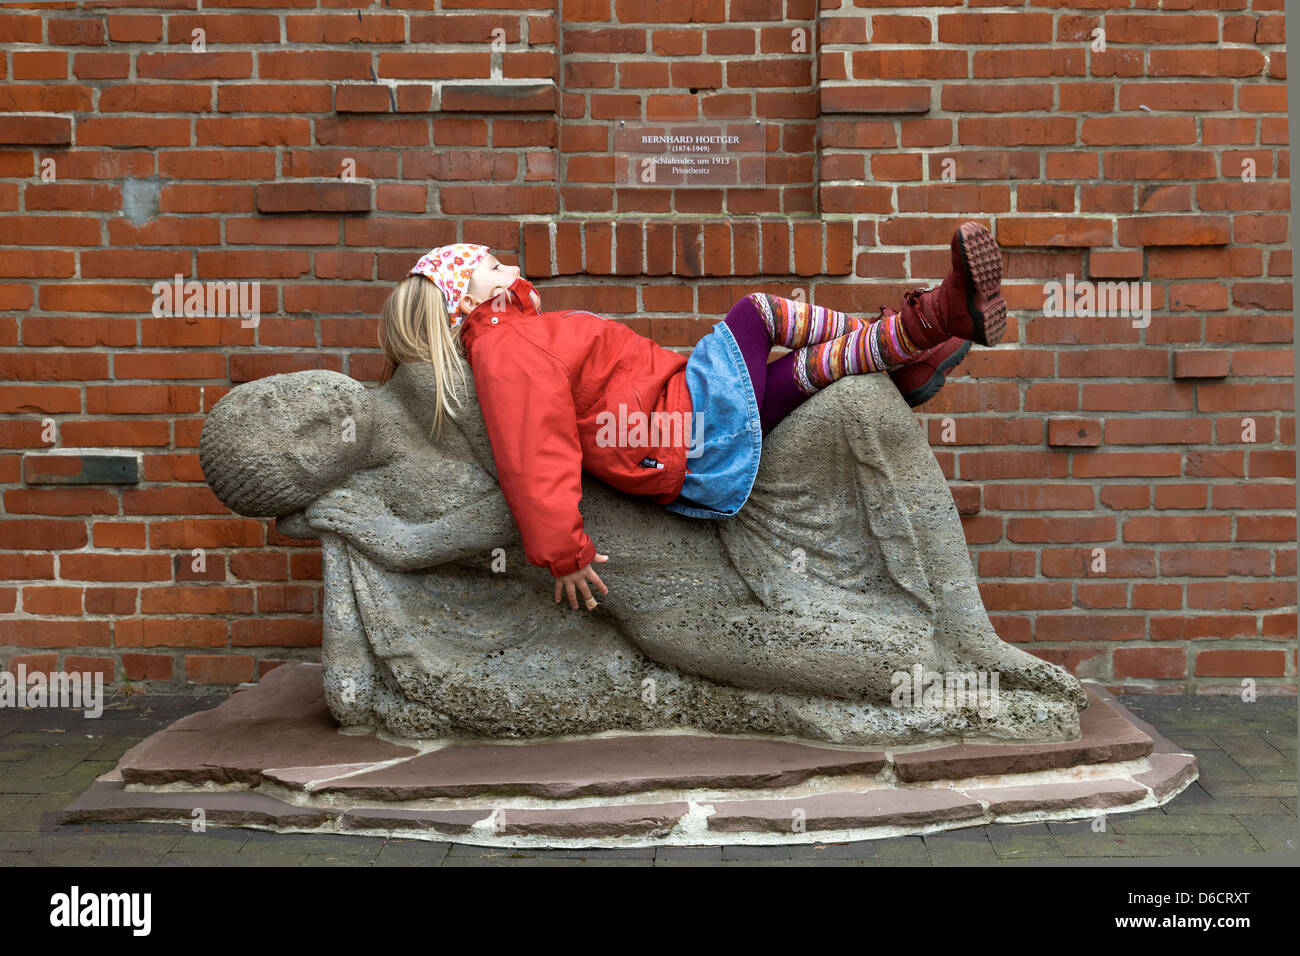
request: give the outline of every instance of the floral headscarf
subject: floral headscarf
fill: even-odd
[[[421,258],[410,271],[409,275],[422,274],[434,282],[446,299],[449,324],[453,330],[458,327],[464,317],[458,309],[459,302],[466,292],[471,275],[490,250],[486,246],[464,243],[457,243],[433,249]]]

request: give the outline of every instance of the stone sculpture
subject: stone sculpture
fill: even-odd
[[[709,522],[673,514],[647,499],[626,495],[585,474],[582,509],[586,530],[611,560],[598,569],[609,590],[593,612],[554,603],[550,573],[525,562],[516,527],[497,485],[491,447],[468,379],[465,405],[437,438],[432,437],[433,367],[411,362],[374,390],[330,370],[277,375],[238,386],[216,403],[203,429],[199,456],[209,486],[233,512],[276,517],[282,534],[322,541],[325,598],[322,664],[329,710],[344,728],[372,728],[411,738],[508,738],[693,728],[716,733],[795,737],[854,745],[917,744],[944,739],[1060,740],[1076,737],[1087,694],[1071,674],[998,639],[983,607],[952,495],[916,419],[886,375],[848,376],[816,394],[766,437],[757,483],[736,518]],[[898,706],[899,675],[997,675],[997,704],[919,698],[915,706]]]

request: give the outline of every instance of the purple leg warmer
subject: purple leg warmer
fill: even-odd
[[[760,412],[763,435],[767,433],[797,406],[811,396],[799,390],[794,372],[795,352],[790,352],[769,365],[767,361],[773,345],[761,312],[749,297],[744,297],[733,306],[724,320],[738,343],[748,371]]]

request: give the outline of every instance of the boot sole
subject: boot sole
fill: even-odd
[[[946,382],[946,372],[962,362],[969,352],[971,347],[971,342],[965,342],[959,349],[937,366],[936,373],[924,384],[904,394],[905,400],[910,407],[916,407],[930,400],[942,387]]]
[[[959,246],[966,275],[966,305],[973,322],[974,341],[985,346],[993,346],[1000,342],[1005,332],[1007,307],[1000,290],[1002,271],[1001,252],[989,231],[979,223],[966,223],[961,226]]]

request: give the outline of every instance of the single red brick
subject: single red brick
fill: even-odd
[[[979,485],[951,485],[950,490],[953,495],[959,515],[974,515],[979,513],[981,509],[981,490]]]
[[[1182,456],[1177,453],[1104,453],[1076,457],[1073,463],[1073,473],[1075,478],[1159,476],[1178,476],[1182,470]]]
[[[124,675],[127,679],[137,681],[153,680],[170,681],[173,676],[173,661],[170,656],[135,653],[126,653],[121,656]]]
[[[1197,654],[1195,662],[1195,676],[1240,677],[1280,677],[1286,675],[1286,656],[1283,651],[1260,650],[1203,650]]]
[[[1134,609],[1159,610],[1180,610],[1183,605],[1183,586],[1179,584],[1157,584],[1149,582],[1134,583],[1130,606]]]
[[[1197,608],[1215,610],[1250,610],[1273,609],[1293,604],[1295,599],[1295,582],[1246,582],[1232,581],[1228,582],[1198,582],[1187,585],[1187,605],[1189,609]]]
[[[224,620],[195,618],[174,620],[143,618],[131,618],[114,621],[115,645],[119,647],[153,647],[160,646],[183,647],[215,647],[226,646],[228,639],[228,626]]]
[[[1150,488],[1146,486],[1108,485],[1100,490],[1100,498],[1103,504],[1115,510],[1122,510],[1143,509],[1150,506]]]
[[[1155,490],[1155,506],[1160,509],[1172,508],[1177,509],[1205,509],[1208,499],[1209,490],[1207,485],[1179,485],[1158,485]]]
[[[1159,641],[1182,640],[1249,638],[1257,636],[1258,624],[1254,615],[1191,615],[1185,616],[1152,616],[1150,620],[1150,639]]]
[[[1095,447],[1101,445],[1101,424],[1099,419],[1053,418],[1048,421],[1048,445],[1054,447]]]
[[[1075,603],[1077,607],[1091,609],[1116,609],[1128,607],[1127,586],[1121,582],[1082,582],[1077,585]]]
[[[1231,354],[1222,350],[1179,350],[1174,352],[1174,378],[1178,380],[1224,378],[1230,374],[1231,364]]]
[[[1187,652],[1180,648],[1133,648],[1123,647],[1115,650],[1112,656],[1113,673],[1115,677],[1158,679],[1178,678],[1187,676]]]
[[[1071,607],[1071,586],[1067,583],[1050,583],[1026,581],[981,581],[979,587],[985,606],[990,611],[1052,609],[1064,609]]]
[[[133,522],[114,522],[94,521],[92,527],[95,548],[100,549],[131,549],[142,550],[147,547],[146,524]]]
[[[39,672],[45,675],[58,669],[58,654],[27,654],[25,655],[14,655],[9,658],[5,671],[17,678],[21,665],[28,674]]]
[[[112,658],[71,655],[66,655],[61,669],[67,672],[102,674],[105,683],[112,683],[115,679],[116,663]]]
[[[1094,492],[1090,486],[1079,484],[1035,484],[993,484],[984,486],[984,502],[987,509],[1000,511],[1043,510],[1091,510],[1094,506]]]
[[[978,556],[979,575],[983,578],[1008,577],[1027,577],[1035,575],[1036,559],[1036,552],[1026,551],[997,550],[995,551],[982,551]]]
[[[1243,515],[1238,517],[1236,540],[1241,541],[1295,541],[1297,528],[1295,515],[1277,515],[1257,516]]]
[[[132,587],[112,588],[97,588],[91,587],[84,590],[84,606],[86,614],[119,615],[133,615],[136,611],[138,589]]]
[[[1124,519],[1123,537],[1125,541],[1202,541],[1229,540],[1231,520],[1230,516],[1135,516]]]
[[[1137,640],[1145,635],[1145,617],[1140,615],[1076,614],[1065,615],[1038,615],[1035,621],[1035,641],[1087,640]]]
[[[22,590],[23,613],[35,615],[67,615],[78,616],[82,614],[82,589],[77,587],[44,587],[26,586]]]
[[[1297,612],[1284,612],[1277,614],[1271,614],[1263,616],[1261,637],[1268,638],[1289,639],[1294,640],[1297,635]]]

